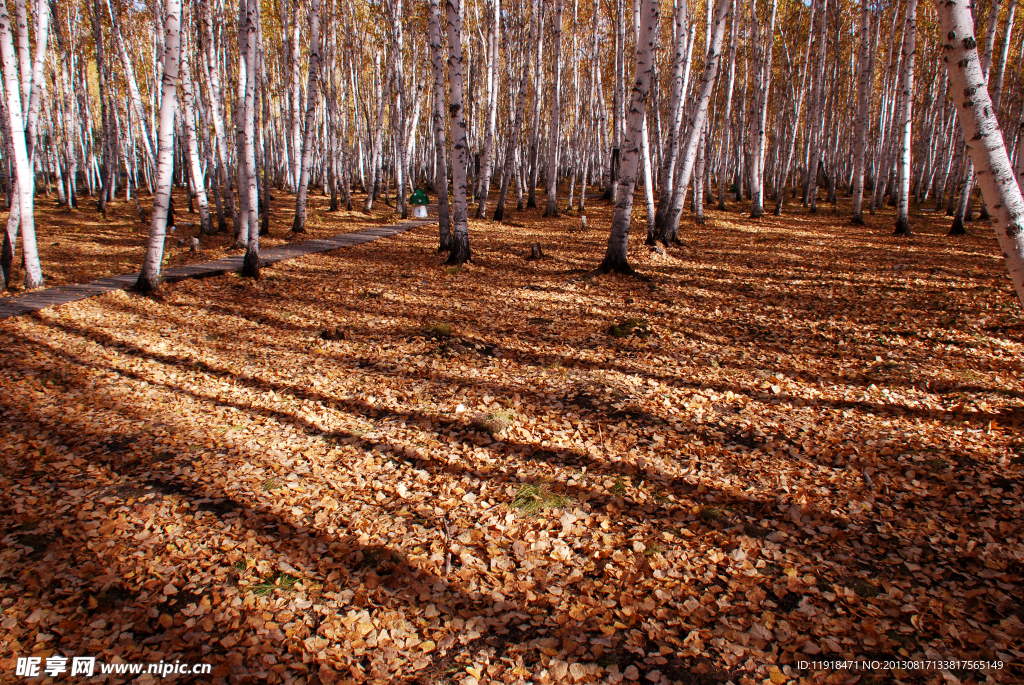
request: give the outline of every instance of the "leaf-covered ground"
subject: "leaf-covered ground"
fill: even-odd
[[[602,256],[609,217],[604,203],[592,203],[585,232],[577,216],[548,221],[520,212],[504,225],[472,223],[474,263],[455,273],[440,266],[434,228],[269,267],[258,284],[233,276],[173,284],[152,299],[118,293],[0,323],[3,440],[0,444],[0,665],[10,678],[18,655],[94,655],[101,661],[207,661],[219,682],[370,683],[855,683],[1019,682],[1024,679],[1021,518],[1024,326],[990,228],[975,223],[968,238],[947,239],[945,217],[916,221],[913,239],[892,238],[888,214],[859,229],[827,211],[750,221],[741,213],[711,211],[707,226],[683,228],[684,245],[656,255],[636,244],[631,259],[652,281],[583,277]],[[816,671],[797,662],[858,658],[1003,660],[1003,669]],[[548,259],[525,260],[533,241],[541,242]]]
[[[149,219],[152,200],[144,194],[137,207],[134,200],[125,202],[122,197],[108,205],[106,216],[98,212],[96,199],[79,197],[80,207],[74,211],[57,205],[54,196],[37,198],[35,216],[39,255],[46,287],[86,282],[98,278],[138,272],[144,257],[150,229]],[[353,211],[344,211],[344,198],[339,198],[343,210],[328,213],[329,199],[317,191],[309,194],[309,216],[306,233],[291,234],[295,196],[276,191],[271,194],[269,235],[260,237],[263,248],[361,230],[400,219],[392,207],[379,201],[370,214],[361,212],[363,195],[353,199]],[[199,213],[188,213],[187,195],[182,189],[174,193],[176,225],[165,243],[164,268],[218,259],[238,252],[233,249],[234,237],[230,231],[209,236],[199,235]],[[24,273],[19,252],[8,291],[0,292],[0,297],[24,293]],[[200,239],[200,251],[192,251],[190,240],[193,236]],[[211,214],[215,226],[217,221],[211,198]],[[144,219],[139,216],[139,205],[143,208]]]

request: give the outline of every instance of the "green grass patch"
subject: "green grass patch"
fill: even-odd
[[[635,332],[640,335],[646,334],[649,326],[647,320],[630,318],[613,325],[608,330],[608,334],[615,338],[624,338]]]
[[[295,585],[300,579],[285,573],[280,572],[267,577],[260,583],[251,586],[251,591],[258,596],[268,596],[274,593],[278,589],[289,592],[293,590]]]
[[[876,597],[879,593],[878,587],[860,578],[856,578],[849,582],[847,586],[855,592],[859,597],[868,599]]]
[[[702,520],[711,523],[724,521],[726,517],[725,512],[715,507],[707,506],[702,508],[699,515]]]
[[[523,484],[516,493],[510,505],[525,515],[530,516],[545,510],[566,506],[570,502],[569,498],[552,491],[547,484],[542,483],[537,485],[529,484]]]
[[[453,336],[453,328],[450,324],[444,323],[436,323],[427,330],[429,334],[436,337],[443,337],[447,338]]]
[[[473,425],[480,430],[487,433],[492,436],[499,434],[511,426],[514,418],[513,413],[506,410],[499,410],[482,417],[474,418]]]

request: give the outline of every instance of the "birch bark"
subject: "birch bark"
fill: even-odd
[[[319,92],[320,50],[320,0],[312,0],[309,11],[310,21],[310,50],[306,99],[304,128],[295,213],[292,229],[293,233],[304,233],[307,214],[308,188],[313,158],[313,151],[316,111]]]
[[[970,155],[977,169],[977,176],[984,198],[990,209],[992,223],[1019,300],[1024,306],[1024,200],[1016,183],[986,84],[986,78],[979,59],[969,4],[965,1],[939,0],[936,4],[943,42],[943,56],[957,108],[957,114]]]
[[[501,20],[501,0],[494,0],[488,36],[490,46],[489,51],[491,56],[487,66],[487,120],[479,186],[477,191],[478,203],[476,218],[481,219],[486,218],[487,204],[494,165],[495,138],[497,122],[499,83],[498,69],[500,62],[499,52]]]
[[[435,148],[435,183],[438,195],[439,245],[438,252],[451,250],[451,228],[448,187],[447,162],[447,146],[445,122],[444,61],[440,25],[441,21],[440,16],[439,0],[429,0],[429,41],[431,65],[433,74],[433,94],[432,125]]]
[[[551,107],[548,134],[548,151],[546,201],[545,217],[559,217],[557,198],[558,164],[561,105],[561,49],[563,6],[562,0],[555,0],[554,14],[552,18],[552,41],[553,47],[552,64]]]
[[[641,155],[640,140],[647,109],[651,80],[655,71],[654,48],[660,17],[658,0],[643,0],[641,7],[641,29],[638,37],[635,56],[636,64],[629,109],[619,177],[616,189],[616,200],[606,254],[600,266],[595,270],[594,274],[618,273],[632,275],[636,273],[628,262],[627,253],[632,211],[633,198]]]
[[[180,64],[180,72],[183,100],[183,122],[188,153],[189,168],[199,207],[200,223],[200,232],[204,235],[210,235],[213,231],[205,185],[203,169],[200,159],[195,120],[194,86],[191,77],[191,73],[187,56],[189,51],[186,44]]]
[[[719,162],[718,181],[718,210],[726,210],[725,197],[728,184],[727,180],[731,145],[730,137],[731,127],[731,113],[735,79],[736,61],[738,42],[738,14],[736,10],[736,0],[734,0],[732,8],[732,15],[730,35],[728,77],[726,89],[726,99],[723,117],[723,126],[721,154]]]
[[[911,171],[911,147],[912,139],[914,92],[914,71],[916,52],[917,0],[907,0],[906,9],[904,51],[901,79],[901,87],[903,92],[902,105],[901,135],[899,159],[898,203],[894,234],[899,235],[910,235],[909,214],[910,179]]]
[[[698,93],[690,116],[687,137],[681,159],[681,167],[673,192],[671,204],[658,238],[666,246],[677,239],[678,227],[685,200],[685,196],[695,164],[702,132],[706,121],[709,103],[714,87],[718,69],[721,59],[721,47],[723,40],[727,16],[731,11],[732,0],[717,0],[710,44],[706,57]]]
[[[673,61],[671,78],[667,137],[660,176],[659,200],[655,216],[655,232],[659,229],[664,220],[664,216],[668,208],[673,189],[674,173],[679,152],[681,128],[684,113],[683,100],[683,75],[687,54],[686,43],[688,16],[688,8],[686,0],[674,0],[674,26]],[[655,236],[649,236],[648,244],[654,245]]]
[[[525,109],[525,104],[528,88],[528,76],[530,69],[530,61],[537,38],[539,20],[539,0],[532,0],[531,5],[530,31],[525,53],[524,63],[521,72],[519,88],[513,119],[505,154],[503,168],[500,194],[493,218],[496,221],[502,221],[504,217],[505,206],[510,178],[513,172],[515,161],[515,153],[519,144]]]
[[[870,115],[873,80],[871,50],[871,13],[869,0],[861,0],[860,52],[859,57],[859,75],[857,91],[857,111],[855,123],[854,164],[852,211],[852,222],[863,226],[863,204],[868,126]]]
[[[240,177],[246,185],[245,197],[247,206],[240,207],[240,213],[245,212],[247,216],[248,236],[241,272],[241,276],[258,279],[260,274],[259,235],[259,192],[257,182],[255,151],[255,107],[258,55],[259,50],[257,37],[259,18],[259,0],[241,0],[240,5],[244,8],[246,43],[245,57],[246,65],[246,74],[244,96],[242,103],[243,143],[238,166],[242,170]]]
[[[220,181],[219,185],[227,212],[237,219],[237,213],[229,169],[227,139],[220,73],[220,65],[214,41],[211,0],[200,0],[200,9],[203,21],[203,46],[205,53],[205,59],[201,60],[212,112],[211,117],[215,134],[216,147],[219,165]],[[226,232],[227,228],[224,213],[218,216],[218,232]]]
[[[452,167],[453,195],[452,218],[452,244],[446,264],[459,267],[471,258],[468,228],[467,193],[467,173],[469,162],[469,153],[467,145],[467,127],[464,104],[462,28],[461,0],[446,0],[447,36],[448,40],[449,112],[452,141]]]
[[[177,98],[180,52],[180,21],[181,5],[180,0],[165,0],[163,72],[161,80],[161,97],[158,142],[156,191],[151,218],[150,236],[144,261],[136,287],[141,292],[155,291],[159,284],[173,176],[174,138],[174,123]]]

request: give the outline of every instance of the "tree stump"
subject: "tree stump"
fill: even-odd
[[[531,252],[527,259],[530,260],[540,260],[544,258],[541,245],[539,242],[531,243]]]

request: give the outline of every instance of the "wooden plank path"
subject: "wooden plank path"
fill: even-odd
[[[54,287],[0,299],[0,320],[33,312],[48,307],[82,300],[116,290],[125,290],[133,287],[140,275],[136,273],[102,278],[85,283]],[[261,266],[269,265],[307,255],[327,252],[384,238],[421,226],[436,223],[436,218],[427,218],[370,228],[365,230],[271,248],[261,252]],[[239,255],[203,263],[189,265],[166,270],[162,273],[162,282],[175,282],[192,278],[204,278],[238,271],[242,268],[243,256]]]

